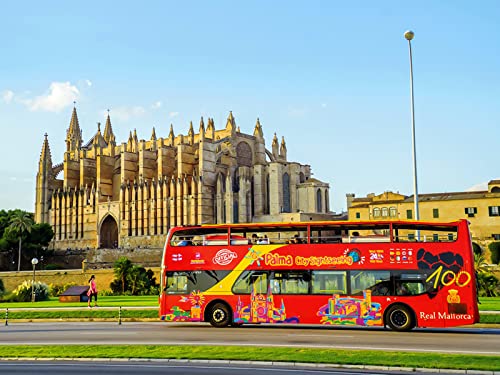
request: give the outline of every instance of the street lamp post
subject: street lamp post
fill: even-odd
[[[35,268],[37,263],[38,265],[38,260],[37,258],[33,258],[31,261],[31,262],[33,266],[33,272],[32,289],[32,302],[35,302]]]
[[[412,56],[411,41],[414,37],[414,32],[409,30],[404,33],[405,40],[408,40],[409,51],[410,69],[410,92],[411,110],[412,132],[412,141],[413,169],[414,191],[414,203],[415,219],[418,220],[420,219],[419,211],[418,198],[417,165],[416,158],[416,151],[415,128],[414,100],[413,75]]]

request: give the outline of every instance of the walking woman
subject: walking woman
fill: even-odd
[[[97,291],[95,279],[95,275],[92,275],[89,280],[89,289],[87,294],[88,296],[88,307],[91,308],[91,305],[92,297],[94,297],[94,306],[97,307],[97,297],[98,293]]]

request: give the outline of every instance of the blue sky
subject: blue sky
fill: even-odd
[[[408,29],[414,30],[413,50],[418,176],[420,193],[463,191],[499,177],[497,152],[500,135],[500,44],[497,37],[500,4],[496,1],[421,1],[417,2],[263,1],[242,2],[230,1],[148,1],[70,2],[4,2],[0,16],[0,147],[0,209],[34,209],[35,178],[44,132],[48,133],[54,164],[63,160],[66,133],[75,99],[84,138],[89,140],[109,109],[117,141],[126,141],[129,131],[137,128],[138,138],[149,139],[154,125],[158,136],[167,136],[171,122],[176,133],[187,133],[190,121],[197,125],[201,117],[213,117],[217,128],[223,127],[230,109],[243,132],[251,133],[259,116],[269,149],[274,132],[286,138],[289,160],[311,165],[315,177],[330,184],[331,207],[338,212],[346,208],[345,193],[355,193],[357,197],[389,190],[409,195],[413,194],[408,45],[402,34]]]

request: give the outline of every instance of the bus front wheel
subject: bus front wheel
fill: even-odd
[[[389,326],[392,330],[399,331],[408,331],[415,327],[415,321],[413,313],[409,307],[402,305],[392,305],[386,313],[386,321]]]
[[[224,327],[228,326],[231,322],[231,318],[229,309],[227,305],[223,303],[216,303],[213,307],[211,311],[210,318],[210,324],[215,327]]]

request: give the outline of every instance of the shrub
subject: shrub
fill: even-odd
[[[500,242],[493,242],[489,244],[489,248],[491,253],[491,259],[492,263],[497,264],[499,264],[500,260]]]
[[[121,257],[114,265],[114,274],[116,278],[111,282],[110,287],[114,294],[135,295],[142,295],[159,294],[159,285],[156,283],[153,270],[147,270],[143,267],[135,265],[126,257]]]
[[[0,296],[1,296],[5,293],[5,289],[4,284],[1,278],[0,280]]]
[[[486,297],[497,297],[500,291],[499,285],[499,281],[497,277],[491,273],[479,272],[477,275],[477,280],[479,292],[479,296]]]
[[[57,297],[69,288],[69,287],[74,286],[77,284],[73,282],[68,283],[63,285],[56,285],[50,284],[50,295],[54,297]]]
[[[40,282],[35,282],[33,285],[33,281],[25,281],[17,287],[12,293],[14,299],[18,302],[27,302],[31,301],[32,297],[32,286],[34,287],[35,297],[35,301],[41,301],[48,300],[49,296],[49,288],[47,284]]]

